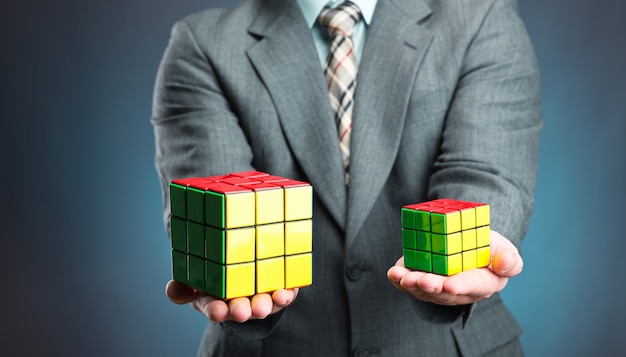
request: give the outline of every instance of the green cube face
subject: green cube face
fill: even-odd
[[[180,282],[184,284],[189,284],[187,264],[187,256],[185,253],[172,249],[172,276],[173,280]]]
[[[432,243],[431,232],[417,231],[417,249],[422,251],[431,252],[432,250]]]
[[[207,192],[205,196],[205,209],[206,215],[205,220],[207,224],[216,227],[221,228],[225,228],[225,197],[223,194],[211,192]]]
[[[417,231],[411,229],[407,229],[403,228],[402,231],[402,240],[403,246],[404,248],[417,249]]]
[[[433,233],[445,234],[446,232],[446,216],[443,214],[439,214],[435,213],[431,215],[432,221],[432,226],[431,228]]]
[[[223,229],[219,229],[208,226],[206,226],[205,257],[210,260],[217,263],[225,264],[226,260],[225,253],[225,248],[226,244],[225,239],[225,232]]]
[[[201,224],[192,221],[188,221],[188,228],[187,245],[188,249],[187,252],[196,256],[204,258],[205,252],[205,226]]]
[[[416,269],[420,271],[428,272],[432,272],[432,254],[428,252],[421,251],[417,251],[418,258],[417,261],[417,265]]]
[[[416,270],[418,265],[418,259],[417,250],[411,249],[405,249],[407,248],[403,249],[404,260],[404,264],[407,269],[411,269]]]
[[[204,209],[205,203],[205,195],[204,191],[191,187],[189,187],[186,192],[187,192],[186,198],[187,202],[187,216],[190,221],[193,221],[198,223],[205,224],[205,214]]]
[[[188,269],[188,285],[192,287],[202,291],[206,291],[205,282],[206,281],[205,274],[205,260],[199,257],[192,255],[187,255]]]
[[[226,284],[225,265],[206,260],[206,292],[210,294],[223,299],[226,295],[226,290],[225,292]]]
[[[186,209],[186,187],[184,186],[173,183],[170,183],[170,204],[171,212],[172,216],[181,217],[179,218],[185,219],[187,218]]]
[[[411,209],[403,208],[402,207],[402,212],[401,221],[402,227],[414,230],[416,229],[416,221],[417,211]]]
[[[431,221],[431,214],[428,212],[420,211],[416,211],[416,229],[420,231],[431,231],[432,222]]]
[[[422,210],[410,208],[402,208],[402,227],[404,228],[423,231],[431,231],[431,220],[430,213]]]
[[[170,222],[170,235],[172,248],[182,252],[187,252],[187,221],[183,219],[178,217],[172,216]]]
[[[427,272],[432,272],[432,264],[431,253],[417,250],[409,249],[404,249],[404,263],[405,267],[409,269],[422,271]]]

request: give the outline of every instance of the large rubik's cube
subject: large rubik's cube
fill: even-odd
[[[462,201],[450,199],[440,199],[432,201],[409,205],[402,207],[402,240],[405,268],[450,276],[469,269],[485,267],[490,264],[490,208],[489,204]]]
[[[172,252],[173,279],[202,291],[223,299],[246,296],[283,289],[312,285],[312,186],[307,183],[256,171],[247,171],[218,176],[177,179],[170,182],[171,223],[170,228]]]

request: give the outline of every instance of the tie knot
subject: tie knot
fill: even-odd
[[[347,1],[334,8],[330,8],[322,10],[318,18],[319,24],[327,30],[329,35],[332,37],[338,36],[351,37],[355,26],[362,18],[360,9],[356,4]]]

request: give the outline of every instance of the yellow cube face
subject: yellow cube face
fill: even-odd
[[[477,249],[476,251],[476,255],[477,267],[480,268],[489,266],[491,262],[490,248],[491,247],[487,246],[486,247],[482,247]]]
[[[232,264],[253,261],[255,256],[254,246],[255,248],[255,229],[252,227],[245,227],[247,228],[229,229],[225,231],[225,264]]]
[[[284,190],[278,187],[274,189],[259,190],[255,192],[256,204],[256,224],[260,225],[264,224],[284,221]]]
[[[290,289],[288,288],[304,287],[312,284],[312,253],[306,253],[304,254],[285,256],[285,288]]]
[[[227,299],[244,296],[252,296],[255,292],[255,262],[244,263],[227,265],[225,267],[226,282],[225,297]]]
[[[476,225],[477,227],[489,225],[490,223],[490,206],[488,205],[481,205],[476,207],[475,206],[476,214]]]
[[[272,224],[268,224],[256,227],[256,259],[262,259],[279,256],[285,254],[284,225],[283,223],[276,223]]]
[[[461,218],[461,229],[464,230],[471,229],[476,227],[476,213],[474,208],[466,208],[460,210]]]
[[[449,232],[459,232],[461,229],[461,213],[459,212],[452,212],[454,213],[450,213],[446,214],[447,219],[446,220],[446,231]]]
[[[256,283],[256,293],[272,292],[284,288],[285,282],[285,262],[284,257],[280,257],[258,260],[256,263],[257,270]]]
[[[463,267],[463,271],[473,269],[477,267],[477,253],[475,249],[474,249],[462,252]]]
[[[476,246],[479,247],[489,246],[490,242],[490,226],[484,226],[476,229]]]
[[[254,192],[247,192],[243,193],[234,193],[225,195],[225,228],[235,228],[249,226],[253,226],[255,223],[255,196]]]
[[[449,276],[454,275],[463,271],[463,258],[461,253],[459,253],[448,256],[448,274]]]
[[[448,253],[446,254],[454,254],[459,253],[463,250],[462,243],[462,236],[461,232],[457,232],[457,233],[448,234],[447,236],[448,246]]]
[[[285,220],[288,221],[306,219],[312,218],[312,209],[313,205],[312,198],[312,186],[301,186],[299,187],[286,187],[284,191],[285,197]]]
[[[289,255],[310,252],[312,251],[312,220],[307,220],[285,222],[285,254]]]
[[[476,230],[474,229],[469,229],[461,232],[462,238],[462,249],[463,251],[468,250],[475,249],[477,240],[476,239]]]

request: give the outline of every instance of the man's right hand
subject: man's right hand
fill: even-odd
[[[171,301],[177,304],[184,304],[191,303],[193,308],[205,315],[206,317],[215,322],[223,322],[228,320],[232,320],[240,323],[253,319],[262,319],[285,308],[293,302],[297,296],[299,289],[284,289],[278,290],[272,293],[263,293],[255,295],[251,297],[243,297],[226,300],[222,300],[207,294],[201,292],[173,280],[171,280],[167,283],[166,290],[166,294]]]

